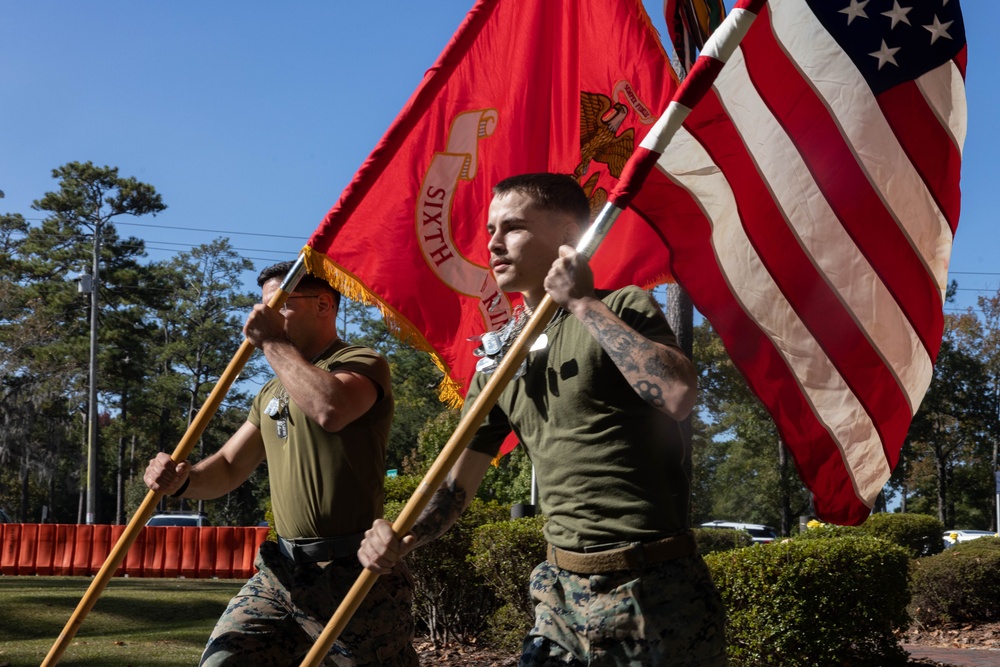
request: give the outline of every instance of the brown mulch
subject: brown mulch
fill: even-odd
[[[901,641],[909,644],[947,648],[985,648],[1000,649],[1000,623],[974,624],[953,624],[926,628],[915,623]]]
[[[414,642],[414,647],[419,657],[420,665],[445,665],[463,667],[516,667],[519,656],[519,652],[512,654],[497,651],[488,647],[473,645],[464,645],[456,643],[444,645],[439,644],[436,649],[428,639],[418,637]]]
[[[918,646],[948,648],[989,648],[1000,649],[1000,623],[974,625],[963,625],[959,624],[929,628],[916,624],[900,638],[904,644]],[[414,644],[422,665],[446,665],[458,667],[517,667],[518,653],[506,653],[482,646],[456,644],[439,645],[436,649],[427,638],[417,638]],[[914,658],[908,663],[910,667],[952,667],[948,664],[928,659]]]
[[[952,624],[930,627],[925,627],[915,623],[900,639],[905,645],[949,649],[1000,649],[1000,623],[966,624]],[[939,662],[928,659],[911,659],[909,665],[914,666],[953,667],[950,663]]]

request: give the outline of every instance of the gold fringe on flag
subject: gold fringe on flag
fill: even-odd
[[[377,308],[381,314],[391,334],[403,343],[420,351],[428,353],[436,366],[441,370],[443,377],[438,388],[438,399],[451,408],[460,408],[464,402],[459,383],[453,379],[447,366],[416,327],[400,313],[382,300],[366,287],[361,280],[320,252],[306,245],[302,252],[309,273],[325,280],[345,297],[353,301]]]

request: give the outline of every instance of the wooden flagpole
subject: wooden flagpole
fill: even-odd
[[[576,250],[590,258],[606,236],[611,226],[636,192],[694,105],[710,88],[721,67],[735,50],[766,0],[740,0],[706,44],[695,66],[675,93],[667,108],[641,144],[641,148],[631,156],[609,201],[578,243]],[[469,410],[392,526],[396,536],[405,536],[442,483],[520,365],[537,337],[555,314],[558,306],[546,295]],[[364,568],[299,667],[318,667],[379,576]]]
[[[72,615],[40,666],[47,667],[56,665],[85,619],[145,525],[163,494],[150,490],[114,546]],[[208,425],[228,391],[249,359],[254,349],[248,340],[244,340],[192,422],[172,454],[171,459],[177,463],[185,461]],[[305,273],[304,256],[300,255],[267,305],[274,309],[280,309]]]

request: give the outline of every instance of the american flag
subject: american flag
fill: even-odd
[[[941,339],[948,263],[960,207],[959,174],[966,127],[964,81],[967,50],[958,0],[771,0],[733,53],[711,88],[689,114],[665,151],[654,128],[641,144],[638,171],[651,170],[631,205],[661,232],[671,252],[671,271],[722,338],[732,358],[770,412],[814,498],[818,517],[835,523],[854,524],[864,521],[897,461],[908,427],[930,382]]]

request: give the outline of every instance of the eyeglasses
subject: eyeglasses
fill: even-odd
[[[294,295],[287,297],[286,302],[295,299],[312,299],[319,298],[320,295]],[[280,310],[282,312],[286,312],[287,306],[283,304]]]

